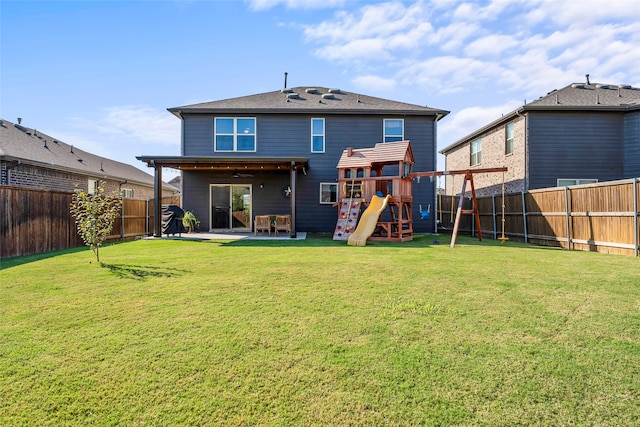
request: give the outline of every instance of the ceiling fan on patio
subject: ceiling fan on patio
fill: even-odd
[[[254,176],[251,174],[245,173],[241,173],[236,170],[235,169],[232,175],[233,178],[249,178]]]

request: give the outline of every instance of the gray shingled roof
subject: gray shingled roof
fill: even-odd
[[[168,110],[179,117],[180,112],[189,113],[206,113],[226,111],[231,113],[240,112],[265,113],[284,112],[335,114],[354,113],[387,113],[421,115],[436,115],[439,119],[445,116],[450,112],[444,110],[368,96],[336,89],[321,87],[302,86],[287,89],[235,98],[170,108]]]
[[[131,165],[119,162],[95,155],[65,143],[56,138],[36,130],[0,119],[0,158],[9,161],[16,160],[57,170],[80,174],[97,178],[107,178],[150,186],[154,186],[154,177]],[[164,189],[178,190],[172,186],[165,184]]]
[[[525,108],[546,107],[561,108],[565,107],[576,108],[585,108],[602,109],[610,107],[626,109],[635,105],[640,108],[640,89],[632,87],[628,85],[612,85],[597,83],[586,84],[584,83],[573,83],[567,87],[549,92],[547,95],[525,105]]]
[[[536,100],[522,106],[469,134],[441,150],[439,152],[443,154],[479,136],[488,130],[513,120],[516,115],[529,111],[582,111],[586,110],[595,111],[628,111],[640,109],[640,88],[635,88],[628,85],[613,85],[598,83],[574,83],[559,90],[554,90]]]

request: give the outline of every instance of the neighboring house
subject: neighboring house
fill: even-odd
[[[410,140],[415,158],[415,170],[434,170],[436,166],[436,123],[449,112],[443,110],[383,99],[340,90],[320,87],[298,87],[242,97],[172,108],[168,110],[182,120],[181,156],[138,156],[140,160],[155,168],[156,181],[164,166],[182,170],[182,186],[183,208],[195,212],[201,221],[201,229],[243,231],[251,231],[255,215],[291,214],[293,235],[299,230],[313,232],[333,232],[337,219],[338,172],[337,163],[346,147],[373,147],[379,142]],[[435,183],[424,183],[415,187],[413,198],[424,205],[434,204]],[[414,225],[414,231],[425,232],[433,230],[433,220]]]
[[[440,151],[446,158],[446,170],[508,166],[505,176],[505,192],[518,192],[541,188],[616,180],[640,176],[640,89],[625,85],[610,85],[586,82],[572,84],[559,90],[553,90],[546,95],[517,109],[468,135]],[[500,193],[503,180],[502,174],[480,174],[474,178],[477,195],[487,195]],[[448,194],[459,192],[461,181],[455,182],[448,176],[446,188]]]
[[[55,191],[72,192],[77,188],[91,192],[96,189],[100,181],[104,181],[106,192],[119,191],[127,198],[146,199],[154,198],[154,177],[133,166],[91,154],[34,129],[1,119],[0,124],[0,185],[5,185]],[[178,189],[165,183],[162,187],[162,196],[172,196]]]

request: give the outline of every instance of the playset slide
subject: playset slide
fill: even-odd
[[[348,239],[348,245],[355,246],[365,246],[368,238],[372,235],[376,228],[379,217],[386,207],[391,196],[380,197],[376,195],[374,195],[369,206],[367,208],[362,215],[355,231]]]

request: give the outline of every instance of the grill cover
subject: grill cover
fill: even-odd
[[[182,222],[184,215],[184,211],[179,206],[175,205],[162,205],[162,229],[164,234],[179,234],[187,231],[186,230]]]

